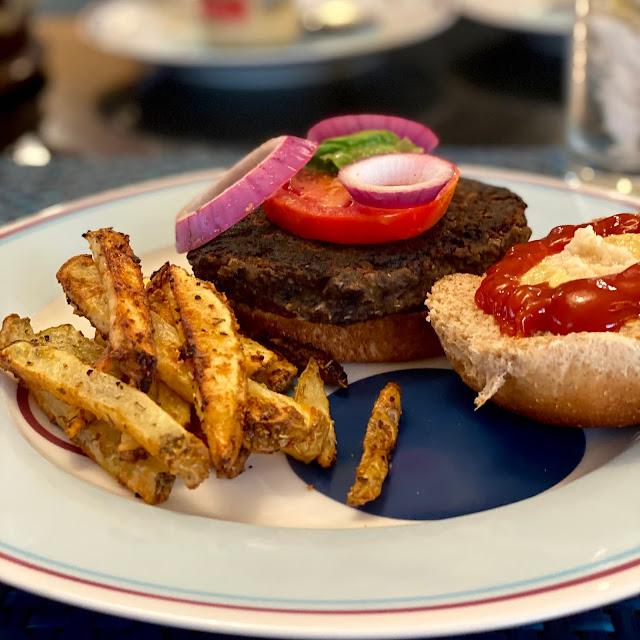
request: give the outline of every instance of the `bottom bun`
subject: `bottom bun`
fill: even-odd
[[[476,306],[474,297],[482,279],[476,276],[458,274],[444,278],[436,283],[427,299],[431,324],[439,337],[448,360],[466,384],[479,393],[476,403],[479,407],[489,399],[508,410],[547,423],[577,427],[626,426],[640,422],[640,329],[638,321],[628,323],[618,332],[576,333],[560,336],[547,334],[518,338],[502,335],[495,320]]]
[[[289,318],[251,308],[245,304],[232,304],[240,326],[252,334],[266,333],[271,336],[283,337],[299,343],[309,344],[325,352],[338,362],[401,362],[431,357],[443,354],[438,338],[426,319],[426,311],[404,314],[395,314],[373,320],[342,326],[310,322],[295,318]]]

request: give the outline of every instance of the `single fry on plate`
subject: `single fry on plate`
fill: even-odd
[[[380,393],[374,405],[372,413],[368,423],[363,445],[363,453],[357,469],[355,482],[348,493],[347,502],[348,506],[360,506],[375,499],[380,495],[383,483],[389,471],[391,454],[395,446],[398,433],[398,427],[401,415],[401,388],[395,383],[391,382],[386,385]]]
[[[294,400],[300,404],[315,408],[325,419],[316,421],[315,428],[304,440],[296,442],[288,446],[284,451],[295,458],[307,463],[315,460],[323,467],[329,467],[334,461],[337,453],[335,427],[329,411],[329,402],[324,387],[324,383],[320,375],[320,371],[317,361],[311,358],[298,380],[294,394]]]
[[[0,349],[14,342],[22,340],[30,340],[36,337],[31,325],[29,318],[23,318],[16,314],[11,314],[4,319],[0,331]]]
[[[133,252],[129,244],[129,237],[110,228],[87,232],[84,236],[89,243],[105,291],[109,314],[109,332],[108,337],[111,353],[119,362],[124,373],[143,391],[147,391],[153,379],[157,362],[155,343],[153,337],[153,329],[139,259]]]
[[[109,335],[109,315],[104,288],[99,271],[91,255],[81,254],[68,259],[57,271],[56,277],[61,286],[70,305],[74,308],[74,312],[78,315],[87,318],[94,328],[105,338]]]
[[[238,335],[236,321],[224,298],[209,284],[193,277],[180,267],[168,265],[157,274],[172,308],[177,329],[185,345],[184,353],[192,368],[195,392],[195,406],[210,449],[213,466],[220,471],[236,462],[242,443],[242,421],[247,392],[247,380],[243,365],[244,356]]]
[[[271,453],[282,450],[297,442],[303,442],[316,432],[321,431],[326,431],[326,418],[314,408],[299,404],[292,398],[272,391],[257,382],[250,380],[248,384],[248,396],[245,410],[244,427],[244,444],[250,451],[258,453]]]

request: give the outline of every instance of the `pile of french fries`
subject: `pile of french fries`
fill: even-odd
[[[0,331],[0,367],[14,374],[27,388],[49,419],[59,425],[73,442],[106,471],[150,505],[167,501],[177,476],[192,490],[205,480],[212,470],[218,477],[233,478],[243,471],[249,454],[282,451],[306,463],[314,461],[326,468],[332,464],[337,456],[335,431],[317,362],[311,360],[299,378],[293,398],[283,394],[292,385],[298,369],[272,351],[241,334],[226,300],[210,283],[195,278],[180,267],[166,264],[145,281],[127,236],[109,228],[85,233],[92,255],[74,256],[59,269],[57,277],[75,313],[88,319],[95,329],[95,336],[89,338],[69,324],[34,332],[29,319],[13,315],[6,317]]]

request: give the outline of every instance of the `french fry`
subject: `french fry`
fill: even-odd
[[[86,364],[91,364],[103,357],[105,350],[101,345],[90,339],[85,336],[73,326],[68,324],[51,327],[36,334],[35,339],[38,344],[43,345],[47,345],[67,351],[72,353]]]
[[[209,456],[205,445],[197,438],[188,432],[170,416],[156,405],[147,395],[113,377],[91,368],[72,354],[49,346],[37,346],[27,342],[16,342],[0,351],[0,366],[10,371],[32,388],[36,387],[47,391],[67,404],[84,408],[100,420],[104,420],[131,436],[152,455],[164,463],[172,474],[181,476],[188,487],[194,488],[209,475]]]
[[[331,358],[327,353],[308,344],[299,343],[283,337],[268,336],[257,336],[258,341],[265,344],[267,348],[273,351],[287,362],[292,363],[300,372],[306,367],[311,359],[316,360],[322,380],[327,384],[345,388],[349,385],[347,375],[340,363]]]
[[[84,234],[89,244],[100,275],[109,311],[109,329],[108,338],[111,352],[118,361],[124,373],[143,391],[147,391],[154,377],[157,361],[152,323],[147,302],[147,296],[138,259],[130,248],[128,236],[108,228],[91,231]]]
[[[318,364],[315,359],[311,358],[307,366],[300,376],[294,394],[294,400],[299,403],[316,409],[327,419],[316,423],[318,430],[314,430],[305,440],[295,443],[284,449],[286,453],[306,463],[316,459],[320,466],[327,468],[334,462],[337,453],[335,428],[334,423],[330,416],[329,402],[324,389],[324,383],[320,375]]]
[[[274,352],[249,337],[240,334],[239,338],[242,347],[244,358],[243,364],[247,376],[267,386],[272,390],[283,393],[290,388],[298,372],[296,367]],[[166,295],[159,285],[160,275],[153,275],[147,287],[150,307],[152,311],[152,318],[155,313],[171,326],[175,326],[175,324]],[[167,334],[166,327],[163,335]]]
[[[273,453],[286,448],[296,442],[303,442],[313,434],[327,428],[323,424],[327,419],[318,411],[312,407],[301,405],[289,397],[272,391],[257,382],[249,380],[248,385],[248,396],[245,411],[243,432],[244,436],[244,446],[250,451],[256,453]]]
[[[26,385],[37,404],[43,411],[50,421],[60,426],[68,437],[72,437],[69,431],[69,426],[76,418],[77,414],[81,409],[71,406],[60,400],[48,392],[34,385]]]
[[[34,344],[47,345],[72,353],[86,365],[91,365],[95,369],[121,377],[121,373],[117,365],[108,355],[108,350],[100,343],[89,339],[71,325],[66,324],[46,329],[37,334]],[[68,436],[72,438],[85,428],[88,422],[94,419],[90,413],[83,409],[77,409],[74,415],[69,419],[65,430]]]
[[[390,456],[395,446],[398,433],[398,426],[401,415],[401,388],[395,383],[391,382],[386,385],[380,393],[374,405],[372,413],[368,423],[363,445],[363,453],[357,469],[355,483],[350,489],[347,499],[347,506],[360,506],[376,498],[380,495],[383,483],[388,473]]]
[[[157,286],[157,277],[152,277],[147,288],[148,299],[158,356],[157,370],[159,376],[186,401],[193,401],[192,387],[185,383],[193,377],[182,359],[170,357],[173,353],[179,354],[181,344],[174,325],[173,315],[166,301],[165,293]],[[91,256],[79,255],[68,260],[58,271],[57,277],[69,302],[74,308],[75,313],[88,319],[101,336],[109,336],[109,317],[100,275]],[[290,387],[297,372],[296,368],[280,356],[246,336],[240,336],[245,357],[244,362],[246,374],[276,391],[283,392]]]
[[[241,340],[244,357],[244,364],[247,376],[277,392],[284,393],[290,388],[298,372],[296,367],[285,359],[261,344],[245,336],[241,336]]]
[[[189,425],[191,420],[191,411],[192,405],[181,398],[179,395],[160,380],[156,380],[153,393],[150,395],[155,402],[177,422],[186,429]]]
[[[129,461],[122,458],[118,449],[119,439],[121,435],[119,431],[104,421],[92,421],[71,440],[79,447],[92,459],[120,482],[142,498],[146,503],[154,505],[162,503],[168,499],[176,477],[169,473],[165,465],[155,458],[151,457]]]
[[[30,318],[23,318],[16,314],[11,314],[4,319],[0,332],[0,349],[14,342],[22,340],[31,340],[35,338],[35,334],[31,326]]]
[[[148,452],[142,447],[127,433],[120,433],[118,446],[117,447],[118,454],[121,459],[128,462],[135,462],[149,458]]]
[[[118,430],[103,421],[93,421],[88,423],[82,432],[71,438],[72,442],[120,483],[138,495],[149,504],[158,504],[168,499],[175,479],[157,459],[151,457],[133,464],[120,459],[118,445],[121,434]],[[78,409],[63,402],[48,392],[33,385],[29,390],[37,403],[51,421],[57,424],[69,435],[68,426]]]
[[[247,392],[247,381],[243,366],[243,352],[237,333],[237,325],[234,317],[224,298],[209,284],[193,277],[180,267],[171,265],[161,272],[164,292],[174,313],[174,320],[186,346],[187,361],[191,363],[195,387],[195,406],[208,442],[214,468],[221,471],[235,463],[242,444],[242,421]]]
[[[233,464],[227,466],[223,469],[217,472],[217,478],[232,479],[244,472],[245,468],[246,462],[251,452],[243,445],[240,450]]]
[[[103,338],[107,338],[109,331],[109,315],[104,288],[99,271],[91,255],[82,254],[72,257],[61,266],[56,275],[58,281],[62,287],[68,302],[74,308],[74,312],[78,315],[87,318],[93,327],[101,334]]]

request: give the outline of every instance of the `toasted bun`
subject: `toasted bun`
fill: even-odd
[[[476,403],[479,407],[488,399],[509,410],[546,423],[584,427],[633,425],[640,421],[640,322],[628,322],[619,332],[577,333],[561,336],[546,334],[522,338],[503,336],[493,318],[476,307],[474,295],[482,279],[473,275],[457,274],[442,279],[435,284],[427,299],[430,322],[439,337],[448,360],[466,384],[479,393]]]
[[[441,355],[442,351],[437,336],[426,320],[426,311],[404,314],[394,314],[378,319],[342,326],[309,322],[301,319],[289,318],[252,308],[242,304],[233,304],[239,324],[251,333],[266,333],[272,336],[281,336],[297,342],[309,344],[328,353],[331,357],[340,362],[392,362],[407,361]]]

